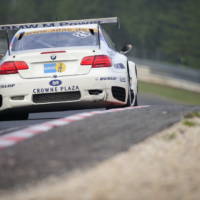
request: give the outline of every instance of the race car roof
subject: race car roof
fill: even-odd
[[[98,24],[115,23],[119,23],[119,21],[117,17],[112,17],[108,18],[104,18],[90,19],[74,20],[58,21],[52,22],[48,22],[30,23],[20,24],[16,24],[0,25],[0,30],[17,30],[21,29],[36,28],[56,27],[63,26],[83,25],[92,24]]]

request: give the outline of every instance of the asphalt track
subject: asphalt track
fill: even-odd
[[[0,121],[0,136],[10,132],[22,129],[27,127],[28,126],[36,124],[44,123],[44,122],[60,118],[72,115],[77,113],[91,111],[89,110],[74,110],[70,111],[56,112],[49,113],[51,112],[46,113],[42,113],[30,114],[29,116],[29,120],[27,121]],[[167,100],[149,95],[144,95],[144,94],[139,96],[139,104],[142,105],[167,105],[174,104],[174,103]]]
[[[30,139],[8,148],[0,150],[0,190],[7,190],[15,188],[19,188],[27,184],[34,183],[43,179],[51,175],[56,175],[60,176],[64,173],[68,173],[78,169],[83,170],[95,165],[100,162],[128,149],[129,147],[142,141],[146,138],[173,124],[181,119],[188,112],[195,110],[200,110],[199,107],[180,105],[150,96],[145,95],[140,98],[140,104],[146,105],[150,105],[150,107],[138,109],[128,110],[98,115],[57,128],[55,128],[43,134],[38,135]],[[35,114],[31,115],[29,120],[25,121],[0,122],[0,127],[1,135],[11,131],[21,129],[33,124],[41,123],[53,119],[61,118],[79,112],[87,112],[84,110],[80,111],[71,111],[52,113]]]
[[[77,113],[91,111],[89,110],[71,110],[73,111],[54,112],[42,113],[30,114],[29,119],[28,121],[0,121],[0,136],[10,132],[22,129],[27,127],[28,126],[36,124],[44,123],[44,122],[60,118],[76,114]],[[149,95],[142,95],[140,96],[139,97],[139,101],[140,105],[159,105],[174,104],[174,103],[160,98]]]

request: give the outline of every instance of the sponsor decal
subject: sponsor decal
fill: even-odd
[[[71,86],[63,86],[57,87],[37,88],[33,89],[33,94],[40,94],[49,93],[64,92],[79,91],[79,86],[73,85]]]
[[[95,80],[105,81],[106,80],[111,80],[109,81],[117,80],[121,82],[126,82],[126,77],[101,77],[98,79],[97,77]]]
[[[117,80],[117,77],[100,77],[100,81],[107,80]]]
[[[116,69],[125,69],[125,66],[121,63],[117,63],[119,64],[115,64],[114,67]]]
[[[63,83],[62,82],[61,80],[53,80],[49,82],[49,85],[52,86],[59,86]]]
[[[89,37],[91,34],[90,32],[80,31],[73,33],[73,36],[84,39],[85,38]]]
[[[44,64],[44,73],[55,73],[56,71],[56,67],[55,69],[56,65],[55,63],[50,63],[48,64]]]
[[[47,63],[49,64],[44,64],[44,73],[50,73],[61,72],[59,73],[65,72],[67,67],[66,66],[64,63]]]
[[[37,23],[19,24],[1,25],[0,26],[0,30],[14,30],[28,28],[36,28],[49,27],[66,26],[75,25],[92,24],[96,24],[113,23],[117,23],[118,21],[116,17],[112,18],[99,18],[95,19],[77,20],[62,21],[50,22],[45,22]]]
[[[27,36],[35,34],[51,33],[56,32],[88,32],[89,36],[90,35],[90,31],[89,28],[72,28],[68,27],[70,28],[55,28],[51,29],[37,30],[38,31],[34,30],[36,31],[25,32],[24,36]],[[98,31],[95,27],[94,30],[93,28],[94,32],[98,32]],[[20,37],[20,33],[17,35],[16,36],[17,38]]]
[[[7,88],[11,88],[15,87],[15,84],[2,84],[4,85],[0,85],[1,90],[2,89]]]
[[[59,72],[65,72],[66,70],[66,65],[63,63],[57,63],[56,66],[56,71]]]

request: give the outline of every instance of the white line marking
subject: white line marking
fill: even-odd
[[[79,115],[85,117],[89,117],[93,115],[92,113],[81,113],[77,115]]]
[[[0,141],[0,147],[5,147],[10,146],[15,144],[15,141],[3,140],[2,138]]]
[[[78,120],[82,120],[84,117],[77,115],[72,115],[72,116],[65,118],[71,120],[76,120],[74,121]]]
[[[49,127],[54,126],[58,126],[65,125],[67,122],[59,120],[55,120],[57,121],[53,121],[45,123],[46,126],[51,126]]]
[[[0,135],[3,135],[12,131],[16,131],[20,129],[20,127],[11,127],[13,128],[9,128],[1,130],[0,131]]]
[[[2,137],[3,139],[7,137],[7,136],[12,137],[12,136],[15,137],[21,137],[28,138],[34,135],[34,133],[28,132],[28,129],[25,129],[25,130],[13,132],[5,135],[0,138],[0,142]]]
[[[145,106],[130,107],[111,109],[112,110],[94,111],[89,112],[81,113],[63,118],[56,120],[50,121],[40,124],[32,126],[29,127],[23,130],[17,131],[1,136],[0,137],[0,149],[3,149],[7,147],[15,145],[20,142],[28,139],[38,134],[41,134],[46,132],[56,127],[58,127],[70,124],[70,123],[85,119],[89,117],[91,117],[100,114],[112,113],[121,111],[128,110],[138,109],[150,107],[147,105]]]
[[[35,131],[47,131],[51,129],[51,126],[48,126],[47,122],[45,122],[45,123],[32,126],[30,126],[28,130],[29,130],[32,131],[30,130]]]

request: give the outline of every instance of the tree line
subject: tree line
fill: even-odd
[[[173,0],[168,1],[164,0],[91,0],[39,0],[1,0],[0,7],[0,24],[14,23],[33,22],[58,20],[75,19],[119,16],[121,24],[121,29],[119,32],[115,26],[106,26],[105,28],[109,31],[118,47],[119,49],[124,43],[131,42],[134,46],[134,54],[136,57],[156,60],[162,60],[200,69],[200,42],[199,38],[200,34],[200,14],[199,10],[200,4],[199,0]]]

